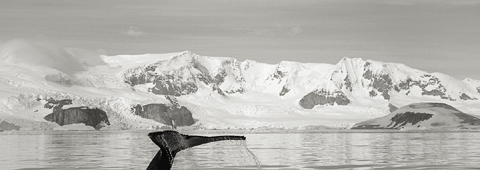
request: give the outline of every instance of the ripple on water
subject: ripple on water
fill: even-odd
[[[480,133],[473,132],[463,133],[440,132],[428,133],[330,133],[244,134],[248,141],[224,141],[199,146],[179,152],[175,160],[174,169],[259,169],[257,162],[261,163],[262,169],[379,169],[472,169],[480,167]],[[0,170],[14,169],[145,169],[158,150],[157,146],[147,137],[148,131],[89,131],[87,132],[20,132],[0,133]]]

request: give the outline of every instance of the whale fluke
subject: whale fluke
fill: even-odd
[[[209,137],[205,136],[201,136],[185,135],[175,131],[168,130],[166,131],[162,131],[149,133],[148,135],[155,144],[160,147],[160,149],[152,160],[146,170],[170,170],[175,158],[176,154],[182,150],[196,146],[208,143],[217,141],[230,140],[243,140],[247,139],[243,136],[215,136]]]

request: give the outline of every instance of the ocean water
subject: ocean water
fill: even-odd
[[[260,133],[234,134],[247,136],[247,141],[226,141],[207,144],[178,152],[173,169],[281,169],[285,170],[304,169],[480,169],[480,133],[474,132],[442,132],[414,133],[384,132],[375,133],[369,132],[340,132],[292,133]],[[17,169],[29,170],[38,169],[127,169],[145,169],[158,150],[157,146],[147,137],[148,131],[78,131],[70,132],[57,131],[53,132],[0,132],[0,169],[4,170]],[[207,134],[207,136],[224,135],[220,134]],[[201,131],[197,131],[193,134],[201,135]]]

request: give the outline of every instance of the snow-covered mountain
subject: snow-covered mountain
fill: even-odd
[[[336,64],[304,63],[284,61],[277,64],[266,64],[250,60],[240,61],[232,58],[200,56],[188,51],[178,53],[110,56],[98,55],[82,52],[77,49],[49,48],[31,42],[15,41],[0,47],[0,119],[16,124],[27,129],[39,127],[49,123],[42,118],[51,112],[42,108],[43,104],[35,99],[71,99],[75,105],[99,108],[107,112],[111,126],[126,129],[148,129],[163,125],[158,122],[135,115],[135,106],[156,103],[171,103],[170,98],[174,98],[180,105],[189,109],[196,122],[193,126],[199,128],[232,128],[236,129],[253,128],[303,128],[311,126],[345,126],[389,113],[389,105],[400,107],[414,102],[425,101],[444,102],[456,107],[466,113],[480,114],[480,81],[471,79],[461,81],[440,73],[429,73],[400,64],[358,59],[344,58]]]
[[[409,98],[419,98],[433,100],[460,101],[477,101],[480,95],[478,91],[480,84],[475,80],[467,79],[462,82],[442,73],[429,73],[408,67],[402,64],[380,62],[368,60],[345,58],[335,65],[321,64],[310,64],[291,62],[283,62],[273,65],[260,63],[248,60],[241,62],[231,58],[217,58],[200,56],[189,52],[185,52],[180,55],[156,62],[137,67],[127,69],[123,75],[126,82],[133,87],[141,87],[148,92],[160,95],[168,95],[181,96],[194,94],[201,90],[210,93],[216,93],[227,98],[231,95],[249,92],[261,93],[277,98],[299,100],[299,105],[310,110],[316,105],[347,105],[353,100],[360,98],[368,101],[377,100],[390,101],[392,97]]]

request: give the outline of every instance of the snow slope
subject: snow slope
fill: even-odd
[[[456,128],[478,128],[480,124],[480,119],[476,117],[466,114],[449,105],[441,103],[415,103],[400,108],[397,110],[385,116],[365,121],[354,125],[351,129],[442,129],[449,128],[447,129]]]
[[[480,114],[478,80],[468,80],[460,81],[440,73],[427,73],[401,64],[380,62],[368,60],[344,58],[336,64],[281,62],[277,64],[265,64],[250,60],[238,61],[232,58],[200,56],[188,51],[175,53],[107,56],[75,49],[68,49],[42,42],[16,40],[3,44],[0,49],[0,119],[17,124],[24,129],[52,129],[59,125],[43,120],[43,116],[49,113],[36,98],[73,99],[73,104],[100,108],[106,111],[113,129],[149,129],[163,127],[160,123],[134,115],[132,109],[136,104],[169,103],[164,95],[172,96],[183,106],[187,107],[198,121],[194,126],[200,128],[218,129],[283,128],[303,128],[307,126],[348,126],[358,122],[388,114],[388,105],[392,104],[398,107],[420,101],[431,101],[444,102],[456,107],[466,113]],[[333,102],[322,104],[314,103],[311,109],[302,107],[301,103],[307,94],[319,92],[315,97],[327,97],[322,95],[338,94],[349,99],[349,103],[345,105]]]

